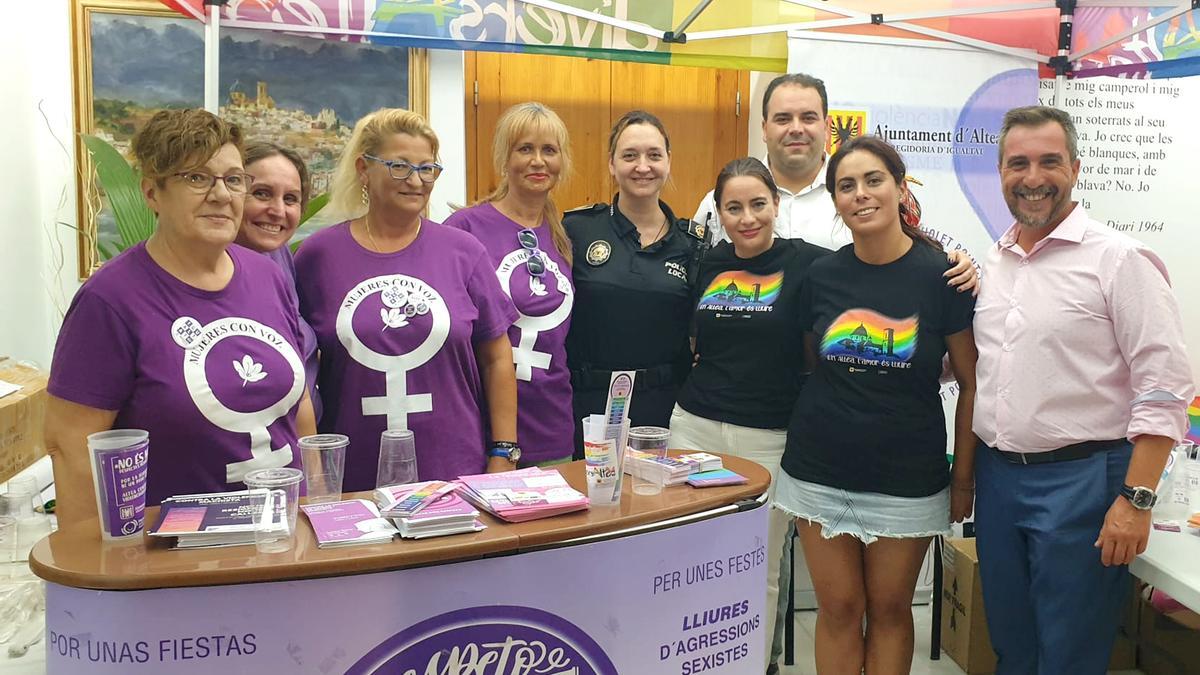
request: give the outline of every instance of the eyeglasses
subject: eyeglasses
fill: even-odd
[[[530,252],[529,256],[526,261],[527,270],[531,276],[536,277],[544,276],[546,269],[545,261],[542,253],[539,248],[539,242],[536,232],[528,228],[519,230],[517,234],[518,241],[522,247]]]
[[[221,176],[202,171],[179,172],[174,175],[182,178],[185,185],[193,191],[199,194],[206,194],[212,190],[218,180],[222,181],[230,193],[239,194],[244,194],[254,179],[252,175],[245,173],[233,173]]]
[[[387,160],[364,153],[363,158],[380,163],[387,167],[392,178],[398,180],[407,180],[415,171],[422,182],[432,183],[439,177],[444,167],[436,163],[428,163],[415,165],[403,160]]]

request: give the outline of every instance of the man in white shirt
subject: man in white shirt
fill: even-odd
[[[800,238],[810,243],[834,250],[852,241],[850,233],[837,215],[833,202],[825,187],[828,102],[824,82],[808,74],[784,74],[771,81],[764,94],[762,131],[767,150],[766,163],[781,193],[774,234],[782,238]],[[693,220],[713,229],[716,241],[729,240],[720,221],[711,190],[701,202]]]

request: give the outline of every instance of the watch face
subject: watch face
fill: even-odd
[[[1148,509],[1153,506],[1155,499],[1155,495],[1151,490],[1144,488],[1135,488],[1134,493],[1134,505],[1143,509]]]
[[[521,450],[518,446],[510,449],[509,457],[511,461],[515,463],[520,461],[521,455]]]

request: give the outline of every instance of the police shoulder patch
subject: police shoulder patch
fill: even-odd
[[[693,238],[705,243],[709,242],[709,235],[708,228],[702,223],[686,219],[679,219],[677,222],[678,227]]]

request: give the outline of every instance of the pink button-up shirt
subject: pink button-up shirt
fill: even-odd
[[[1082,441],[1129,438],[1149,433],[1181,440],[1187,429],[1186,404],[1193,398],[1193,382],[1185,347],[1181,318],[1164,263],[1140,242],[1090,219],[1082,206],[1077,205],[1066,219],[1027,253],[1017,243],[1017,223],[988,251],[983,267],[985,275],[974,318],[974,331],[979,353],[973,427],[979,438],[990,446],[1013,452],[1044,452]]]

